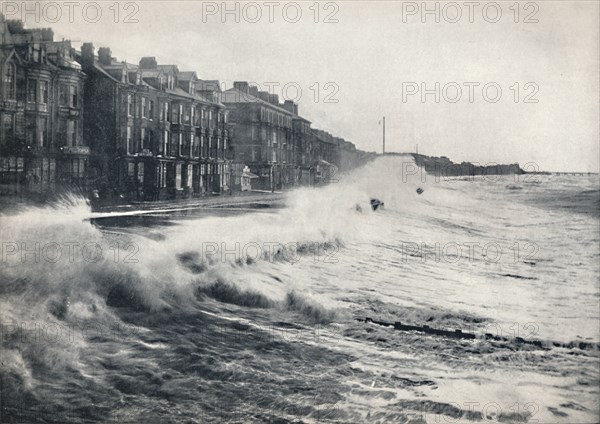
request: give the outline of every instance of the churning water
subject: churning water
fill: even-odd
[[[32,208],[2,216],[2,260],[0,276],[0,342],[1,422],[382,422],[597,422],[599,418],[599,255],[599,176],[538,175],[441,179],[416,171],[408,157],[382,157],[325,188],[296,190],[288,195],[285,208],[239,213],[227,212],[178,216],[160,213],[136,219],[96,219],[83,200],[73,199],[52,207]],[[356,320],[367,318],[476,334],[473,340],[410,332]],[[371,196],[384,200],[386,208],[373,212],[369,205]],[[517,339],[541,341],[534,345]]]

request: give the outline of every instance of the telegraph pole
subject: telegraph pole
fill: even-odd
[[[385,155],[385,115],[383,118],[383,155]]]

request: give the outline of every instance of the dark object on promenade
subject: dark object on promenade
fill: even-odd
[[[416,191],[417,193],[417,194],[421,195],[424,191],[424,189],[423,189],[419,187],[419,189],[418,187]]]
[[[381,201],[378,199],[374,198],[370,200],[371,208],[372,206],[373,211],[376,211],[379,207],[383,208],[384,204],[385,203]]]

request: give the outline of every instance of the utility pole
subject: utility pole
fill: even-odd
[[[385,115],[383,118],[383,155],[385,155]]]

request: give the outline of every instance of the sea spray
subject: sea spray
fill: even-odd
[[[477,414],[495,402],[505,416],[539,407],[532,417],[550,423],[560,416],[567,422],[590,420],[597,405],[597,351],[534,345],[515,352],[515,345],[484,340],[447,340],[431,335],[403,334],[390,328],[365,325],[353,318],[366,316],[442,328],[535,337],[543,340],[598,341],[597,249],[596,218],[554,207],[551,201],[530,202],[527,194],[558,183],[550,180],[510,191],[510,181],[437,180],[412,172],[408,158],[383,157],[325,187],[295,190],[287,195],[286,208],[226,217],[169,217],[147,229],[144,218],[99,227],[84,200],[2,216],[3,239],[13,251],[1,265],[0,305],[2,313],[2,412],[7,421],[202,421],[307,421],[336,416],[329,421],[360,422],[371,416],[383,421],[413,418],[415,412],[434,419],[467,419],[475,401]],[[499,261],[465,255],[403,256],[402,243],[428,247],[472,243],[497,243],[504,251]],[[526,261],[509,248],[516,242],[537,243],[538,252]],[[561,190],[590,191],[579,179],[561,185]],[[385,202],[385,208],[373,213],[368,205],[373,196]],[[26,251],[40,241],[40,252],[22,255],[21,241],[27,241]],[[67,243],[78,242],[71,262]],[[63,256],[55,262],[57,246],[52,241],[63,249]]]

